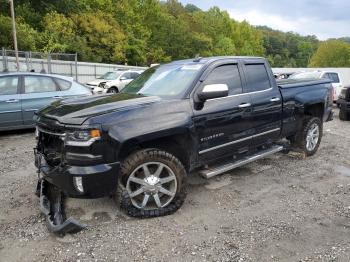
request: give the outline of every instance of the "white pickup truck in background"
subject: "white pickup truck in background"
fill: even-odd
[[[332,71],[325,71],[318,70],[314,71],[302,72],[296,73],[294,74],[289,77],[289,79],[323,79],[321,78],[329,79],[332,81],[333,93],[333,101],[336,102],[341,91],[343,86],[339,73]]]

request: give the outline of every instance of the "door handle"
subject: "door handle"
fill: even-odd
[[[5,101],[7,103],[16,103],[20,101],[16,99],[10,99]]]
[[[251,106],[251,104],[249,103],[243,103],[237,106],[240,108],[246,108]]]
[[[61,96],[53,96],[53,98],[58,99],[64,98]]]
[[[270,99],[271,102],[275,102],[280,101],[280,98],[276,97],[274,97]]]

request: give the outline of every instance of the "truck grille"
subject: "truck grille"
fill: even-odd
[[[55,167],[61,164],[64,160],[64,145],[65,133],[61,132],[57,130],[49,130],[45,128],[38,126],[38,151],[43,154],[44,157],[49,166],[54,167]]]

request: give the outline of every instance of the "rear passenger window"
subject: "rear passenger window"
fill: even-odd
[[[17,94],[18,78],[17,76],[10,76],[6,77],[1,77],[0,80],[0,95],[12,95]]]
[[[56,85],[52,78],[48,77],[40,76],[25,76],[24,80],[25,93],[36,93],[49,92],[53,92],[57,90]]]
[[[205,85],[216,84],[225,84],[228,86],[229,90],[229,95],[239,94],[242,93],[242,87],[241,80],[238,68],[238,66],[233,64],[229,64],[231,65],[223,65],[216,68],[210,73],[204,82]]]
[[[249,64],[245,65],[246,70],[247,88],[247,92],[261,91],[264,90],[271,88],[269,77],[264,64]]]
[[[55,78],[55,79],[58,84],[61,91],[64,91],[70,89],[71,85],[71,82],[61,79]]]

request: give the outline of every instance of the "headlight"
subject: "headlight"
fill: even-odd
[[[75,146],[89,146],[94,142],[100,139],[101,137],[101,133],[99,129],[93,129],[89,130],[81,130],[72,132],[67,135],[66,145]]]

